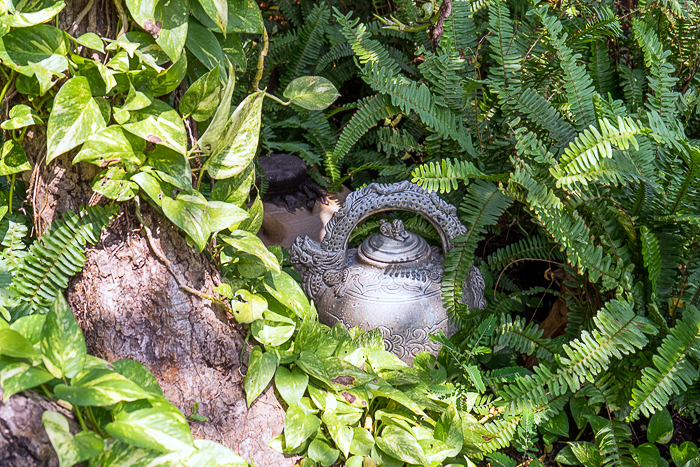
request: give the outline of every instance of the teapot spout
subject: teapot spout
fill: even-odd
[[[333,285],[324,280],[324,273],[328,278],[329,272],[338,271],[345,267],[346,257],[344,250],[334,251],[324,249],[321,244],[305,236],[304,238],[298,237],[296,239],[289,249],[291,262],[294,267],[299,273],[302,279],[302,287],[309,298],[316,301],[329,286]]]

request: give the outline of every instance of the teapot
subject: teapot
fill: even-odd
[[[348,195],[346,201],[326,225],[326,234],[321,244],[307,237],[297,237],[289,251],[293,265],[302,278],[302,286],[307,296],[315,302],[321,323],[331,326],[339,322],[349,328],[356,326],[364,330],[380,329],[387,349],[409,365],[419,352],[424,351],[437,355],[441,346],[429,339],[429,335],[442,330],[448,337],[456,331],[442,303],[441,290],[444,257],[439,248],[428,244],[423,237],[405,229],[401,220],[381,221],[380,231],[367,237],[358,248],[348,249],[348,243],[351,232],[362,220],[375,213],[402,210],[421,214],[435,227],[441,239],[443,250],[449,251],[455,238],[467,231],[456,216],[456,208],[443,200],[434,192],[429,192],[412,182],[405,181],[392,184],[373,183]],[[478,269],[472,265],[468,279],[462,286],[462,302],[472,309],[485,309],[484,282]]]

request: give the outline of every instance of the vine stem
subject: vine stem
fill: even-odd
[[[257,70],[254,81],[254,86],[253,86],[256,91],[259,91],[259,84],[262,78],[263,73],[264,61],[266,56],[268,52],[269,44],[268,35],[266,29],[263,26],[263,48],[259,56],[257,66]]]
[[[126,33],[128,26],[128,18],[120,0],[114,0],[114,4],[117,10],[121,23],[120,31],[117,35],[117,38]]]
[[[10,178],[10,188],[9,192],[8,211],[10,213],[12,213],[13,197],[14,187],[16,178],[16,174],[12,174]]]
[[[87,431],[88,429],[78,406],[74,406],[76,417],[78,420],[83,431]]]
[[[16,72],[13,70],[10,75],[5,84],[1,92],[0,93],[0,105],[1,105],[10,86],[12,82],[16,75]]]
[[[142,225],[146,233],[147,240],[150,248],[154,254],[166,267],[166,268],[181,289],[204,300],[208,300],[222,305],[230,311],[232,310],[229,304],[211,295],[206,294],[194,289],[183,283],[175,272],[174,268],[172,263],[158,247],[156,247],[155,242],[153,238],[151,229],[142,216],[140,209],[140,199],[138,195],[134,197],[135,205],[135,213],[138,220]]]

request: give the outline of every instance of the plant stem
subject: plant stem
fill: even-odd
[[[9,87],[12,83],[12,82],[16,75],[16,72],[13,70],[10,75],[10,76],[7,80],[1,92],[0,93],[0,106],[2,106],[2,103],[9,88]]]
[[[8,209],[8,213],[12,213],[13,197],[14,186],[16,178],[16,174],[12,174],[10,177],[10,187],[9,194]]]
[[[269,44],[268,36],[267,32],[265,28],[263,28],[263,48],[259,56],[257,66],[257,70],[254,81],[253,88],[257,91],[259,91],[259,84],[262,78],[264,64],[264,60],[268,52]]]
[[[83,418],[80,412],[80,410],[78,406],[74,406],[76,417],[77,418],[79,422],[81,427],[84,431],[87,430],[87,427]]]
[[[199,174],[198,180],[197,183],[196,190],[199,191],[201,186],[202,181],[205,170],[201,170]]]
[[[284,106],[288,106],[291,102],[292,101],[286,102],[285,102],[273,95],[269,93],[265,92],[265,96],[275,101]]]

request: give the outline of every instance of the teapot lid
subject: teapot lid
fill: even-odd
[[[401,220],[396,219],[392,223],[382,220],[379,233],[375,233],[366,238],[360,246],[359,251],[361,254],[371,260],[382,263],[403,263],[413,261],[418,259],[425,255],[430,249],[424,238],[410,231],[406,231]]]

